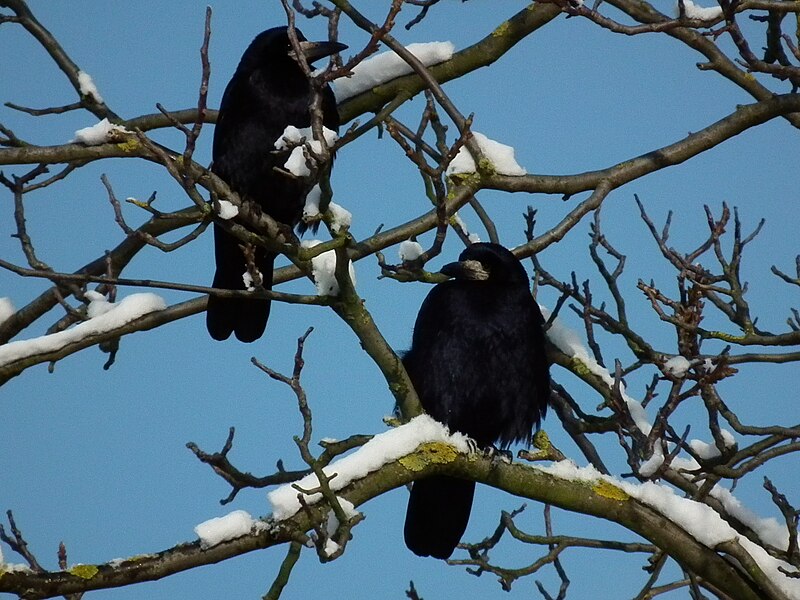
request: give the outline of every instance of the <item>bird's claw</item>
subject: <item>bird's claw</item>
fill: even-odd
[[[484,455],[488,458],[492,460],[492,462],[502,462],[507,464],[511,464],[513,460],[513,455],[511,451],[506,449],[499,449],[491,445],[484,449]]]

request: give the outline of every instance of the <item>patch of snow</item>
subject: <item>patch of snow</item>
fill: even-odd
[[[94,290],[90,290],[85,293],[85,297],[90,301],[87,307],[87,316],[91,319],[95,318],[107,313],[115,307],[115,304],[110,302],[104,295]]]
[[[468,228],[466,224],[463,220],[458,212],[455,212],[451,218],[456,226],[462,230],[465,234],[468,233]]]
[[[331,509],[328,514],[326,522],[326,530],[328,538],[325,545],[324,552],[329,557],[339,550],[340,545],[332,539],[340,524],[335,512]],[[349,520],[361,513],[355,508],[353,504],[344,498],[337,497],[338,502],[344,513],[344,516]]]
[[[677,378],[684,378],[688,370],[691,366],[691,362],[683,356],[677,355],[667,360],[664,364],[664,372]]]
[[[318,295],[322,296],[326,295],[335,296],[339,294],[339,285],[335,275],[336,261],[336,255],[335,250],[329,250],[311,259],[312,267],[312,274]],[[301,242],[301,247],[306,248],[310,248],[323,243],[319,240],[310,240]],[[352,261],[349,265],[349,270],[350,278],[355,287],[356,282],[356,278]]]
[[[234,539],[248,534],[253,530],[257,523],[250,514],[243,510],[236,510],[224,516],[211,519],[197,525],[194,530],[201,542],[201,548],[207,549],[226,541]]]
[[[736,441],[734,435],[726,429],[722,428],[720,430],[720,434],[722,438],[724,444],[727,449],[736,445]]]
[[[676,457],[672,459],[671,466],[674,469],[680,472],[690,472],[699,470],[700,466],[698,462],[692,457]]]
[[[103,104],[104,101],[90,75],[83,71],[78,71],[77,75],[79,86],[79,90],[82,96],[91,96],[99,104]]]
[[[708,443],[698,439],[693,439],[688,442],[693,451],[699,456],[704,459],[711,459],[720,456],[720,452],[715,443]],[[734,446],[736,442],[731,432],[721,428],[720,433],[724,446],[727,448]]]
[[[334,93],[339,103],[364,91],[413,71],[412,67],[392,51],[388,51],[364,60],[353,68],[351,77],[338,79],[333,84]],[[454,52],[455,48],[452,42],[430,42],[410,44],[405,48],[426,66],[437,64],[450,59]]]
[[[331,214],[332,219],[331,222],[331,230],[335,233],[339,233],[349,228],[352,222],[352,213],[332,201],[328,204],[328,210]]]
[[[483,134],[473,131],[472,134],[485,158],[492,164],[496,172],[503,175],[516,176],[526,175],[527,171],[516,162],[514,148],[491,139]],[[447,176],[462,173],[472,173],[476,171],[476,164],[468,148],[464,145],[446,169]]]
[[[691,439],[688,443],[692,449],[700,458],[705,460],[714,458],[720,456],[720,453],[716,445],[708,443],[698,439]]]
[[[87,337],[112,331],[123,326],[132,321],[149,313],[165,309],[167,305],[162,298],[152,293],[138,293],[129,296],[114,304],[100,315],[78,324],[69,329],[55,333],[35,338],[10,342],[0,347],[0,366],[8,364],[26,357],[58,351],[70,344],[77,342]]]
[[[255,283],[253,277],[249,271],[245,271],[242,275],[242,280],[246,291],[254,291],[256,288]]]
[[[330,538],[334,535],[340,524],[340,523],[335,513],[332,508],[328,514],[326,522],[326,530],[328,537],[328,542],[332,541]],[[353,504],[344,498],[337,497],[338,502],[344,513],[344,516],[349,520],[361,513],[357,510],[356,510]],[[326,547],[326,551],[329,556],[339,548],[338,543],[336,546],[331,552],[327,552],[327,544]]]
[[[329,477],[336,474],[329,482],[330,488],[335,492],[342,489],[352,482],[410,453],[422,443],[431,442],[440,442],[452,445],[460,452],[466,453],[469,449],[466,436],[458,433],[451,434],[445,426],[437,422],[429,416],[423,414],[400,426],[375,436],[358,450],[335,461],[325,467],[323,472]],[[268,493],[268,499],[272,506],[272,517],[279,521],[292,517],[301,507],[297,497],[300,492],[292,486],[296,485],[305,490],[312,490],[319,487],[319,481],[315,474],[310,474],[294,484],[286,484]],[[314,504],[323,497],[319,492],[304,496],[307,504]]]
[[[642,463],[639,468],[639,473],[641,476],[646,478],[651,476],[660,468],[664,461],[663,451],[659,445],[655,445],[653,453],[650,458]]]
[[[614,388],[614,378],[606,368],[602,366],[592,357],[578,335],[568,327],[557,317],[553,322],[547,332],[548,339],[565,354],[581,362],[587,370],[604,381],[609,388]],[[650,433],[652,425],[642,404],[627,394],[624,383],[620,382],[619,389],[634,422],[639,429],[646,435]],[[551,313],[547,308],[539,305],[546,322]]]
[[[327,557],[329,557],[339,550],[340,545],[334,541],[332,539],[328,538],[325,543],[324,552]]]
[[[406,240],[400,243],[398,253],[401,261],[406,262],[415,260],[424,253],[424,249],[418,242],[410,240]]]
[[[108,142],[112,132],[131,133],[125,127],[111,123],[105,118],[94,125],[75,131],[75,136],[70,143],[81,143],[89,146],[100,145]]]
[[[471,243],[476,243],[481,241],[479,235],[475,233],[470,233],[469,229],[467,225],[461,217],[459,213],[457,212],[452,215],[451,218],[455,226],[458,227]]]
[[[303,212],[303,217],[304,219],[317,217],[320,212],[319,208],[322,194],[319,184],[315,184],[306,196]]]
[[[10,298],[6,297],[0,297],[0,326],[17,311],[16,310]]]
[[[751,528],[762,541],[782,550],[787,550],[789,541],[789,532],[784,521],[780,522],[774,518],[766,518],[758,516],[745,506],[726,488],[716,485],[709,494],[721,502],[729,514]]]
[[[684,0],[685,16],[690,19],[708,20],[712,20],[722,15],[723,11],[720,6],[710,7],[702,7],[696,4],[691,0]],[[676,16],[680,16],[680,8],[678,4],[676,4]]]
[[[651,477],[665,461],[661,445],[656,445],[650,458],[643,462],[639,468],[639,474],[644,477]],[[687,472],[697,471],[700,467],[699,463],[692,457],[686,457],[674,456],[670,462],[670,468],[680,473]],[[669,444],[670,449],[675,445]]]
[[[703,368],[706,373],[710,373],[711,372],[715,369],[715,365],[711,358],[706,358],[703,362]]]
[[[218,202],[219,206],[218,215],[221,219],[225,220],[229,220],[235,217],[239,214],[239,208],[235,205],[229,201],[225,200],[219,200]]]
[[[276,150],[285,150],[292,148],[290,155],[284,164],[286,170],[298,177],[307,177],[311,172],[307,164],[307,160],[305,146],[308,145],[315,154],[321,154],[322,148],[320,141],[313,139],[312,127],[300,128],[290,125],[285,128],[281,136],[275,141],[274,146]],[[332,147],[338,138],[338,133],[323,126],[323,137],[327,147]]]

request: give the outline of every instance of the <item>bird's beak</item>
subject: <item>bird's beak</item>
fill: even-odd
[[[348,48],[345,44],[328,41],[320,42],[300,41],[299,46],[307,62],[311,63],[316,60],[323,58],[342,51]],[[294,54],[292,51],[290,54]]]
[[[480,281],[489,279],[489,273],[482,264],[482,263],[476,260],[466,260],[464,261],[450,263],[441,268],[440,272],[456,279],[469,280],[478,280]]]

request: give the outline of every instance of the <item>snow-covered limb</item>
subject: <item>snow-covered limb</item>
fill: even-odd
[[[578,361],[590,372],[601,379],[611,389],[614,385],[614,378],[607,369],[599,364],[590,354],[578,335],[568,327],[557,317],[552,323],[547,332],[548,339],[562,352],[573,359]],[[634,422],[643,434],[648,435],[652,429],[652,425],[642,404],[627,394],[624,382],[619,382],[619,391],[625,403]],[[545,321],[549,319],[551,312],[547,308],[540,305]]]
[[[720,6],[708,7],[702,7],[696,4],[691,0],[684,0],[685,16],[690,19],[709,20],[715,19],[722,15],[723,10]],[[680,17],[680,6],[676,3],[676,15]]]
[[[765,549],[749,540],[734,529],[716,512],[708,505],[675,494],[672,488],[652,482],[633,484],[602,474],[592,466],[578,467],[571,461],[567,460],[548,466],[535,466],[534,468],[566,480],[592,483],[605,482],[649,506],[680,527],[700,543],[713,550],[721,543],[732,541],[740,544],[775,585],[791,600],[800,600],[800,579],[794,579],[783,574],[781,568],[791,573],[797,570],[787,563],[769,555]],[[715,486],[713,496],[726,499],[722,503],[733,508],[734,517],[744,516],[743,521],[754,530],[761,539],[770,543],[779,542],[776,547],[785,548],[788,542],[788,532],[785,526],[772,519],[761,519],[742,506],[727,490]]]
[[[59,332],[35,338],[10,342],[0,347],[0,367],[27,357],[55,352],[86,337],[112,331],[132,321],[149,313],[165,309],[167,305],[162,298],[152,293],[133,294],[114,304],[110,303],[100,294],[90,292],[86,295],[91,300],[88,313],[91,318],[87,321],[80,323],[69,329]]]
[[[210,519],[197,525],[194,530],[201,542],[201,547],[205,549],[215,546],[225,541],[231,540],[263,529],[265,525],[261,522],[254,519],[250,514],[243,510],[236,510],[224,516]]]
[[[587,370],[601,379],[612,389],[615,378],[591,356],[577,333],[565,325],[560,319],[556,318],[547,332],[548,339],[562,352],[581,363]],[[634,422],[643,434],[648,435],[652,429],[652,425],[642,404],[627,394],[624,382],[619,382],[619,389]],[[643,477],[651,477],[665,461],[661,445],[655,444],[652,455],[639,466],[639,474]],[[679,378],[684,377],[692,363],[680,355],[666,361],[664,365],[665,372]],[[700,468],[698,462],[691,457],[673,457],[670,462],[670,466],[677,471],[694,471]],[[718,456],[719,452],[715,445],[698,440],[692,440],[689,445],[702,458]],[[730,431],[722,430],[723,439],[728,447],[736,443]],[[545,319],[548,319],[551,313],[546,307],[540,306]]]
[[[495,171],[499,174],[513,176],[519,176],[526,175],[527,171],[516,162],[514,148],[491,139],[480,133],[473,130],[472,134],[485,158],[491,163]],[[446,174],[450,175],[462,173],[472,173],[476,171],[476,164],[469,150],[465,146],[460,148],[459,152],[447,167]]]
[[[460,452],[468,452],[467,438],[461,434],[449,432],[446,427],[426,415],[420,415],[403,425],[375,436],[358,450],[324,467],[324,473],[328,476],[337,475],[329,481],[330,489],[335,492],[345,487],[351,482],[379,469],[384,465],[411,453],[421,444],[428,442],[442,442],[453,446]],[[280,521],[292,517],[301,507],[296,486],[304,490],[313,490],[318,488],[320,484],[316,475],[312,474],[295,483],[282,486],[268,493],[268,499],[272,506],[272,517]],[[319,501],[322,497],[321,493],[305,495],[305,502],[310,505]]]
[[[412,67],[392,51],[388,51],[377,55],[363,61],[354,67],[350,77],[338,79],[334,82],[333,89],[338,102],[345,100],[377,85],[412,72]],[[405,48],[426,66],[437,64],[450,59],[454,52],[454,45],[450,42],[412,43]]]
[[[751,589],[748,572],[736,569],[717,552],[696,541],[677,524],[653,516],[662,512],[647,501],[648,496],[662,498],[658,505],[672,503],[680,513],[685,507],[715,531],[716,539],[725,539],[724,525],[714,513],[706,514],[703,509],[695,510],[695,502],[676,496],[669,491],[637,492],[631,488],[645,488],[602,476],[591,468],[579,468],[567,461],[548,467],[508,464],[483,456],[454,453],[452,463],[454,474],[470,477],[517,495],[573,511],[593,515],[619,523],[668,551],[679,562],[723,591],[745,590],[743,594],[730,596],[756,600],[764,599]],[[321,510],[296,511],[290,523],[272,520],[228,541],[205,547],[200,544],[180,544],[156,554],[138,555],[135,560],[125,561],[124,569],[116,569],[110,564],[96,566],[97,575],[89,579],[68,572],[18,573],[5,570],[0,578],[0,592],[14,593],[47,590],[49,595],[61,595],[83,591],[114,587],[135,581],[149,581],[259,549],[288,543],[296,539],[298,530],[307,531],[324,523],[329,514],[328,506]],[[454,436],[445,438],[446,430],[433,422],[432,435],[415,433],[412,443],[388,439],[377,442],[371,452],[373,458],[353,459],[360,451],[326,467],[326,474],[339,473],[352,477],[346,494],[353,503],[359,505],[388,491],[440,468],[442,462],[417,459],[404,462],[402,456],[390,463],[385,454],[393,448],[403,447],[412,453],[415,443],[434,440],[465,450]],[[794,587],[787,597],[798,600],[796,589],[800,581],[790,581],[770,568],[781,563],[767,556],[764,564],[758,563],[769,576],[782,579],[781,586]],[[220,527],[219,531],[242,533],[249,521],[243,514],[241,527]],[[296,499],[297,491],[285,485],[282,499]],[[380,439],[398,431],[406,438],[410,435],[404,426],[376,437]],[[301,487],[312,487],[317,483],[314,479],[298,482]],[[338,476],[330,480],[331,488],[337,488]],[[349,459],[362,465],[348,465]],[[364,471],[382,467],[380,472]],[[662,486],[646,484],[656,490]],[[632,498],[645,498],[637,503]]]
[[[336,263],[336,255],[335,250],[329,250],[311,259],[312,267],[312,273],[317,291],[318,296],[336,296],[339,292],[339,285],[335,275]],[[319,240],[308,240],[301,243],[302,248],[310,248],[323,243]],[[356,278],[352,261],[349,265],[349,270],[350,278],[354,286],[356,283]]]
[[[80,129],[75,132],[75,136],[70,143],[81,143],[89,146],[100,145],[110,141],[111,136],[114,132],[125,133],[131,133],[125,127],[111,123],[105,118],[92,126]]]

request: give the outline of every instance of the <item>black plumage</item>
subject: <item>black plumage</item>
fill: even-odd
[[[214,136],[212,170],[246,201],[252,201],[275,220],[293,227],[300,223],[306,195],[316,182],[308,178],[295,178],[276,170],[282,167],[287,158],[287,152],[276,153],[274,145],[289,124],[302,129],[311,125],[309,106],[312,95],[311,87],[295,56],[286,27],[277,27],[263,32],[255,38],[245,52],[223,95]],[[225,340],[233,333],[240,341],[251,342],[263,335],[270,309],[270,299],[226,298],[211,296],[208,303],[207,328],[213,339]],[[216,268],[213,284],[216,288],[244,290],[243,274],[247,271],[247,263],[238,240],[216,223],[214,229]],[[310,42],[297,30],[302,52],[309,63],[344,49],[345,45],[333,42]],[[257,246],[254,250],[254,264],[261,274],[264,288],[270,291],[275,254]],[[334,95],[327,85],[322,92],[322,120],[325,127],[338,131],[339,119]]]
[[[455,431],[469,435],[482,449],[496,444],[505,449],[513,442],[530,443],[533,429],[538,426],[546,411],[550,385],[542,315],[530,292],[528,276],[520,261],[507,249],[497,244],[477,243],[466,248],[457,262],[445,266],[441,271],[455,278],[434,287],[423,303],[415,325],[411,348],[402,360],[426,412]],[[467,527],[475,486],[474,482],[445,476],[433,476],[413,483],[405,521],[405,544],[417,555],[446,559],[451,555]]]

